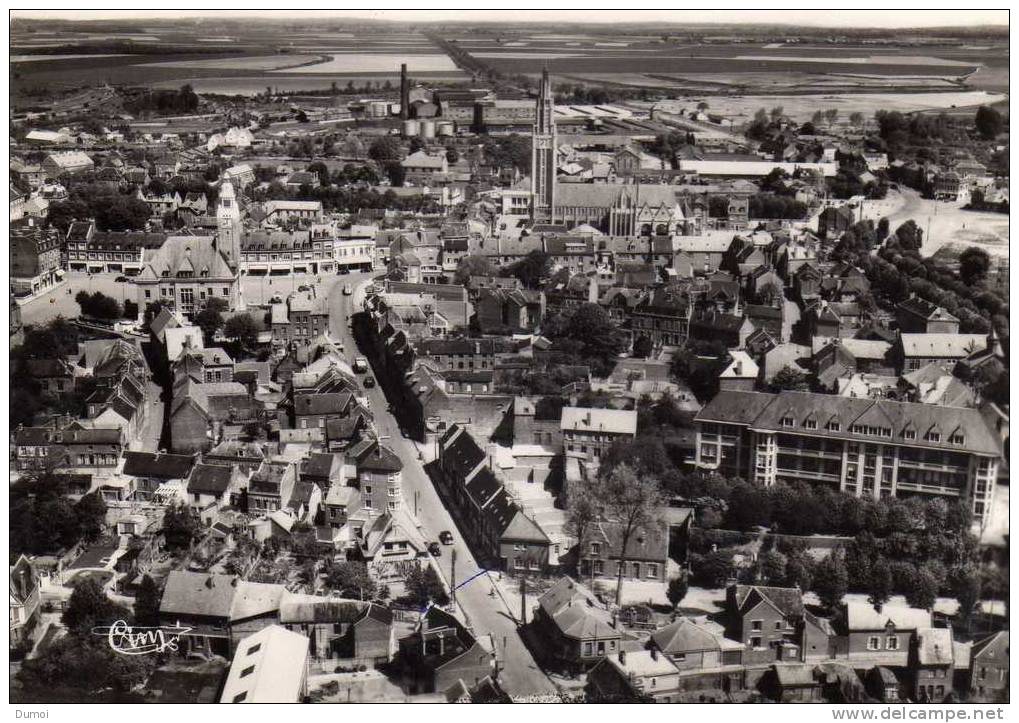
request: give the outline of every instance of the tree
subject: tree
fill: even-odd
[[[441,580],[432,565],[417,565],[408,572],[405,581],[405,588],[407,596],[413,603],[422,609],[430,603],[441,606],[449,603],[449,597]]]
[[[671,579],[668,584],[666,595],[673,608],[677,607],[687,594],[689,587],[685,573],[679,576]]]
[[[145,574],[142,579],[135,597],[134,610],[135,623],[140,626],[154,627],[159,625],[159,614],[161,598],[161,592],[155,582],[149,575]]]
[[[409,144],[409,153],[413,154],[424,149],[425,145],[423,141],[418,137],[411,137]]]
[[[190,548],[192,541],[198,537],[201,531],[201,526],[197,519],[191,513],[189,508],[183,505],[176,505],[167,508],[163,522],[163,531],[167,548],[174,550],[185,550]]]
[[[981,598],[983,577],[980,570],[969,564],[963,564],[950,569],[948,578],[951,591],[959,603],[958,617],[963,621],[967,620],[976,608]]]
[[[658,511],[664,504],[658,480],[652,477],[638,477],[630,466],[624,464],[618,466],[607,475],[601,478],[598,487],[598,500],[602,504],[606,518],[620,526],[620,548],[618,552],[616,602],[617,606],[622,603],[623,573],[628,556],[631,537],[640,530],[659,525]]]
[[[769,386],[772,392],[789,391],[809,391],[809,377],[804,373],[798,371],[787,365],[774,376]]]
[[[959,261],[960,265],[959,272],[965,284],[971,286],[985,280],[991,265],[990,255],[984,249],[977,247],[969,247],[960,254]]]
[[[844,556],[840,548],[832,551],[818,563],[814,571],[813,580],[813,590],[818,596],[821,602],[827,609],[832,610],[840,603],[848,588],[848,575],[844,560]]]
[[[369,158],[377,162],[382,163],[393,161],[399,161],[401,158],[401,150],[399,142],[393,136],[381,136],[374,141],[369,148],[368,153]]]
[[[863,114],[857,111],[858,112],[852,112],[849,116],[849,120],[852,125],[856,127],[862,126],[864,122],[864,118]]]
[[[987,106],[980,106],[976,112],[975,121],[976,128],[982,137],[986,139],[992,139],[1002,132],[1004,124],[1001,114],[994,108]]]
[[[567,532],[576,542],[576,550],[581,551],[586,549],[588,532],[597,521],[599,517],[599,509],[594,482],[591,478],[583,477],[575,483],[571,483],[567,500],[565,520],[565,527]],[[577,565],[579,574],[580,555],[578,553]]]
[[[332,590],[338,592],[344,597],[354,598],[362,600],[374,598],[376,593],[376,584],[369,573],[366,565],[361,562],[342,562],[328,569],[326,577],[326,584]]]
[[[779,585],[785,580],[787,573],[788,558],[782,553],[775,550],[768,550],[760,554],[758,560],[761,577],[769,584],[774,585]]]
[[[93,577],[84,577],[77,581],[61,618],[62,623],[72,635],[81,638],[92,635],[92,629],[98,626],[109,625],[119,619],[127,620],[129,616],[125,609],[109,600],[104,592]]]
[[[727,548],[709,552],[700,557],[691,556],[691,566],[695,582],[704,587],[714,589],[724,587],[732,576],[734,557],[733,552]]]
[[[813,571],[815,566],[812,559],[805,552],[800,551],[789,554],[787,558],[785,586],[797,586],[802,590],[810,590],[813,582]]]
[[[938,581],[932,572],[925,567],[916,568],[916,573],[909,588],[904,591],[906,600],[910,606],[928,610],[932,609],[936,601],[939,590]]]
[[[455,280],[457,284],[466,286],[473,276],[492,276],[495,272],[493,267],[488,257],[480,255],[468,255],[461,259],[455,273]]]
[[[227,320],[223,328],[224,334],[229,338],[237,341],[243,346],[248,349],[252,349],[257,345],[260,326],[252,316],[248,313],[242,313],[234,316]]]
[[[75,300],[79,306],[83,315],[104,319],[112,320],[120,318],[121,314],[120,306],[116,300],[99,292],[90,293],[83,290],[76,293]]]
[[[919,251],[922,246],[923,233],[914,220],[910,219],[905,222],[896,229],[895,234],[901,248],[907,251]]]
[[[390,182],[391,186],[396,187],[403,187],[406,177],[406,172],[403,166],[398,162],[387,162],[384,166],[385,173]]]
[[[884,558],[878,558],[874,563],[871,569],[869,584],[868,601],[879,613],[892,594],[894,583],[891,570]]]
[[[87,542],[93,542],[99,538],[105,528],[105,518],[107,507],[101,495],[97,492],[93,492],[82,497],[74,506],[74,511],[77,521],[81,539]]]
[[[548,275],[551,263],[547,254],[539,249],[533,249],[524,258],[514,263],[509,269],[509,273],[519,279],[525,288],[537,288],[541,280]]]
[[[223,327],[224,323],[222,312],[228,309],[228,305],[226,301],[217,297],[211,297],[205,304],[203,308],[195,317],[195,324],[201,328],[206,346],[211,346],[216,332]]]
[[[454,164],[458,162],[460,157],[459,153],[456,148],[448,147],[446,150],[446,159],[449,164]]]

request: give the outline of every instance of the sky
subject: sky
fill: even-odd
[[[568,22],[627,23],[653,22],[668,23],[706,23],[790,24],[829,27],[871,27],[876,28],[999,25],[1008,25],[1009,10],[881,10],[875,9],[853,10],[721,10],[558,10],[479,10],[457,9],[411,11],[405,10],[307,10],[220,11],[175,9],[155,11],[121,10],[86,11],[12,11],[12,17],[76,19],[173,18],[209,16],[256,16],[294,20],[304,14],[316,16],[367,18],[398,21],[465,21],[520,22],[525,19],[557,24]]]

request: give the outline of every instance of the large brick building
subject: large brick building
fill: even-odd
[[[722,391],[697,414],[697,466],[764,484],[805,481],[825,485],[860,496],[879,497],[919,494],[967,501],[977,522],[990,512],[1002,449],[1002,440],[978,410],[884,400],[873,400],[800,392],[783,392],[778,395],[754,392]]]

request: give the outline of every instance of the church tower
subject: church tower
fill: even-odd
[[[536,110],[536,121],[533,128],[532,139],[532,167],[531,171],[532,215],[533,220],[550,221],[554,220],[556,167],[556,131],[554,117],[554,101],[547,68],[543,70]]]
[[[228,177],[224,176],[220,188],[217,210],[217,248],[221,251],[235,273],[240,268],[240,239],[242,226],[239,204],[232,184]]]

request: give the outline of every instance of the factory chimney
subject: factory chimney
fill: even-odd
[[[401,120],[407,120],[409,117],[409,84],[407,74],[407,66],[405,63],[401,65],[400,90],[400,116]]]

